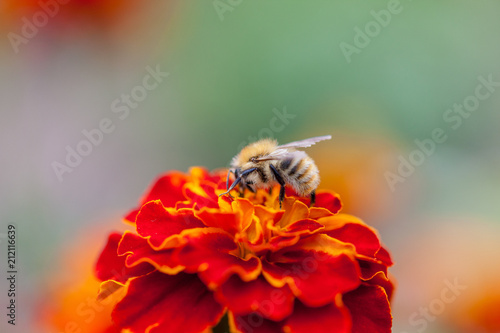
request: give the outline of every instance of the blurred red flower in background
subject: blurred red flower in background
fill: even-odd
[[[37,39],[36,45],[53,48],[57,45],[73,44],[81,40],[92,40],[119,41],[122,34],[140,31],[142,19],[148,16],[150,8],[147,4],[114,0],[4,0],[0,5],[0,30],[7,31],[7,37],[15,53],[25,49],[31,40]],[[135,35],[129,33],[128,40]]]
[[[201,168],[192,168],[189,174],[172,172],[160,177],[142,199],[139,208],[132,210],[125,219],[135,226],[136,232],[112,233],[96,265],[97,277],[103,281],[99,298],[104,299],[118,290],[125,295],[117,304],[112,313],[113,320],[118,327],[133,332],[210,332],[227,312],[232,332],[390,332],[392,320],[389,302],[394,284],[387,278],[387,268],[392,265],[389,253],[383,248],[375,231],[355,217],[338,213],[342,204],[337,194],[327,191],[318,191],[316,205],[308,208],[309,200],[289,193],[283,204],[283,210],[279,210],[278,190],[249,192],[238,198],[218,197],[225,189],[226,171],[210,173]]]
[[[96,277],[92,268],[96,257],[101,250],[102,242],[94,235],[103,233],[102,229],[111,226],[111,220],[100,221],[98,228],[87,229],[71,240],[64,248],[62,256],[57,260],[64,269],[51,272],[47,277],[37,303],[37,315],[30,331],[37,332],[67,332],[90,333],[117,333],[121,331],[113,323],[111,319],[111,312],[117,302],[123,296],[119,291],[101,301],[95,297],[101,283]]]
[[[3,4],[3,10],[11,18],[17,21],[23,16],[32,21],[43,21],[41,17],[46,16],[50,18],[55,18],[60,20],[67,21],[71,18],[74,20],[78,17],[83,18],[85,17],[101,24],[108,24],[114,19],[118,18],[120,14],[123,14],[130,5],[118,0],[16,0],[5,0]],[[32,22],[36,25],[38,23]]]

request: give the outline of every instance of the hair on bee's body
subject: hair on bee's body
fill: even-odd
[[[297,153],[303,153],[295,157],[283,160],[278,163],[277,164],[284,177],[286,182],[291,185],[300,196],[304,196],[308,195],[317,188],[320,182],[319,171],[313,160],[304,152],[297,151]]]
[[[324,140],[330,139],[330,136],[322,136],[294,142],[283,145],[278,145],[277,141],[272,139],[263,139],[250,144],[242,149],[239,154],[232,159],[231,165],[232,169],[229,169],[227,183],[227,192],[220,195],[228,194],[236,185],[240,185],[241,190],[247,188],[254,193],[256,188],[268,188],[276,183],[281,186],[279,198],[280,208],[285,194],[285,185],[288,184],[301,196],[311,195],[311,204],[314,204],[315,198],[315,191],[318,186],[320,181],[318,169],[313,160],[304,152],[296,149],[309,147],[315,143]],[[232,171],[235,175],[236,179],[230,187],[229,185],[229,176]]]
[[[241,182],[243,188],[248,188],[253,191],[257,188],[267,188],[272,184],[268,181],[274,179],[269,166],[270,161],[264,161],[258,162],[256,159],[263,156],[267,156],[277,149],[277,140],[268,139],[264,139],[253,143],[243,148],[239,154],[234,157],[231,163],[231,167],[239,171],[247,170],[252,168],[256,168],[255,172],[248,174]]]

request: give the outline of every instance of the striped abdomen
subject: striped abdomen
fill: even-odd
[[[309,194],[318,187],[320,179],[318,170],[314,162],[307,154],[301,152],[296,156],[287,158],[273,163],[285,180],[288,185],[292,186],[299,195],[304,196]]]

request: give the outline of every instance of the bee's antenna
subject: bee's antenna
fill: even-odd
[[[235,180],[229,188],[227,188],[227,191],[219,195],[219,197],[223,195],[229,194],[230,191],[233,190],[236,185],[240,183],[241,179],[241,177],[236,178]],[[228,185],[228,180],[227,183]]]

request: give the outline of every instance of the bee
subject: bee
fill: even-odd
[[[311,200],[311,205],[315,204],[315,193],[320,181],[318,169],[313,160],[303,151],[297,150],[297,148],[307,148],[318,142],[331,139],[331,135],[315,137],[282,145],[278,145],[277,141],[272,139],[263,139],[250,144],[242,149],[232,160],[231,167],[228,172],[226,183],[226,192],[219,196],[226,195],[238,185],[240,185],[240,192],[247,188],[253,193],[258,188],[268,188],[276,183],[280,185],[279,201],[280,210],[285,197],[285,188],[286,184],[290,185],[298,195],[303,196],[309,195]],[[235,181],[229,187],[229,177],[232,172],[235,176]]]

